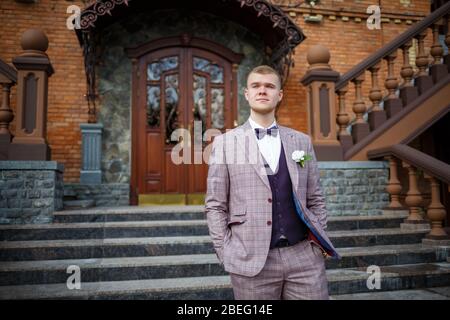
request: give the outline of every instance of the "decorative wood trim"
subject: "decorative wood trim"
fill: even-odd
[[[179,36],[157,39],[136,47],[130,48],[126,48],[125,51],[130,58],[138,58],[151,52],[171,47],[192,47],[210,51],[220,56],[233,63],[239,63],[243,59],[244,55],[236,53],[233,51],[219,44],[205,39],[193,37],[187,34],[183,34]]]
[[[112,15],[112,11],[118,6],[124,4],[128,7],[128,2],[133,0],[103,0],[101,1],[97,1],[91,5],[81,12],[80,19],[80,23],[81,29],[87,29],[95,27],[95,23],[99,17],[106,15],[104,14]]]

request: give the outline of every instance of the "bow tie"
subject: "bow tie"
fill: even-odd
[[[262,139],[266,134],[271,136],[276,137],[278,133],[278,129],[277,126],[273,126],[273,127],[266,129],[260,128],[256,128],[254,129],[257,137],[258,139]]]

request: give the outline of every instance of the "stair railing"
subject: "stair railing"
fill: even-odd
[[[400,202],[400,194],[402,190],[398,174],[398,165],[401,164],[408,172],[408,190],[404,201],[409,210],[409,215],[404,222],[414,224],[428,223],[419,213],[423,203],[423,198],[418,188],[418,174],[419,170],[424,173],[424,177],[429,181],[431,189],[431,202],[428,206],[427,211],[427,217],[431,224],[431,230],[426,236],[427,239],[438,240],[446,240],[450,239],[443,227],[443,223],[447,216],[447,212],[440,199],[440,188],[442,182],[444,192],[450,192],[450,165],[406,145],[398,144],[384,148],[368,151],[368,157],[373,160],[382,158],[389,161],[390,169],[390,178],[386,189],[390,196],[390,203],[387,209],[402,209],[403,205]]]
[[[310,66],[301,82],[308,87],[308,117],[310,132],[320,160],[340,160],[351,159],[367,142],[367,136],[405,108],[440,81],[447,81],[450,70],[450,54],[444,55],[444,49],[438,37],[445,33],[445,45],[450,48],[450,2],[448,2],[414,25],[341,76],[329,66],[330,55],[328,49],[320,46],[312,47],[308,52],[307,59]],[[431,57],[426,53],[425,46],[428,28],[432,30],[433,41],[429,51]],[[417,51],[414,67],[410,61],[410,50],[413,46]],[[395,72],[396,68],[400,70],[401,84]],[[336,142],[340,145],[342,150],[337,151]],[[353,97],[349,97],[350,90],[354,93]],[[335,109],[335,101],[339,104]],[[371,81],[365,81],[367,77]]]
[[[338,134],[338,140],[347,140],[345,153],[352,145],[356,144],[384,122],[398,112],[421,94],[429,89],[450,72],[450,55],[443,56],[444,50],[439,40],[439,35],[444,33],[445,25],[450,26],[450,1],[432,13],[423,20],[417,23],[383,47],[340,77],[335,88],[341,102],[339,112],[341,116],[337,121],[341,129]],[[345,97],[351,82],[353,84],[356,98],[353,103],[352,111],[355,115],[355,120],[351,129],[351,140],[349,141],[348,128],[350,121],[347,111]],[[362,88],[366,71],[370,72],[371,82],[368,97],[372,104],[367,121],[363,117],[368,109],[362,97]],[[384,80],[384,85],[388,94],[383,98],[378,82],[380,67],[385,60],[387,74]],[[430,66],[430,60],[425,50],[425,41],[429,27],[432,31],[433,43],[429,51],[433,59]],[[410,63],[409,51],[413,44],[414,38],[417,42],[417,53],[415,62],[417,69],[416,73]],[[403,81],[400,85],[394,69],[399,50],[401,50],[402,63],[400,74]],[[450,47],[450,29],[448,26],[445,41],[447,47]],[[382,100],[384,108],[379,107]]]

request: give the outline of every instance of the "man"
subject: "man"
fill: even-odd
[[[209,229],[218,258],[230,275],[235,299],[329,299],[325,269],[325,256],[339,257],[325,232],[327,214],[319,183],[319,173],[310,138],[303,133],[278,125],[275,120],[275,109],[283,96],[279,74],[269,66],[258,66],[248,74],[245,96],[251,108],[250,118],[243,125],[215,138],[213,143],[209,165],[206,202],[206,212]],[[236,161],[239,157],[246,161]]]

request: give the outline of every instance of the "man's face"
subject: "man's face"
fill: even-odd
[[[267,74],[251,73],[248,78],[247,83],[247,87],[245,90],[245,97],[251,107],[252,111],[262,114],[267,114],[273,111],[281,100],[283,95],[278,79],[278,77],[274,74]]]

